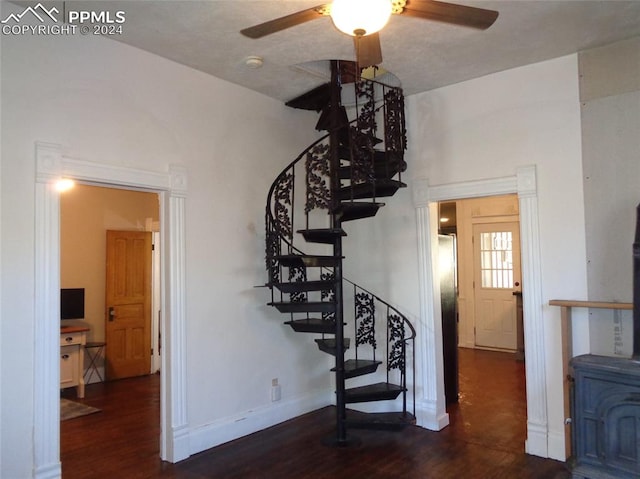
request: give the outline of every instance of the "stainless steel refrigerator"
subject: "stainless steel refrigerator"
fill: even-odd
[[[445,395],[447,404],[458,402],[458,326],[457,303],[457,284],[456,237],[452,235],[439,235],[439,261],[441,300],[444,368]]]

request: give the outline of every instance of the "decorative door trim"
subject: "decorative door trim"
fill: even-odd
[[[55,182],[62,178],[68,178],[85,183],[117,188],[139,189],[158,193],[160,198],[161,236],[161,255],[163,263],[162,288],[165,293],[161,321],[163,348],[161,371],[161,459],[176,462],[189,456],[186,392],[186,356],[185,319],[186,315],[185,234],[185,199],[187,192],[187,173],[185,168],[171,165],[168,172],[158,172],[97,163],[69,158],[63,155],[61,145],[45,143],[35,143],[35,290],[34,309],[35,313],[34,382],[34,434],[35,478],[61,478],[59,403],[59,356],[60,222],[59,194],[55,188]]]
[[[434,273],[437,262],[437,214],[436,203],[442,201],[517,193],[519,200],[524,319],[525,329],[527,412],[527,438],[525,449],[527,453],[548,458],[549,426],[548,428],[545,344],[542,292],[542,283],[536,171],[535,166],[519,167],[515,176],[430,186],[428,179],[415,179],[412,185],[414,206],[416,211],[419,267],[420,313],[419,337],[424,338],[418,351],[422,374],[422,396],[417,402],[421,410],[418,416],[419,424],[430,429],[440,429],[450,423],[445,405],[440,300],[439,284],[434,279]]]

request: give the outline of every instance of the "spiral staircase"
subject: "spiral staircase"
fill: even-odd
[[[291,107],[318,111],[320,115],[316,128],[328,133],[307,148],[279,174],[269,190],[266,209],[266,265],[272,300],[269,304],[288,316],[286,323],[297,332],[320,335],[315,340],[320,351],[335,357],[336,416],[336,433],[327,442],[333,445],[344,446],[358,440],[346,433],[351,428],[400,429],[415,422],[415,329],[402,313],[381,298],[343,277],[343,243],[347,236],[343,223],[375,216],[383,204],[379,199],[393,196],[404,185],[400,176],[406,168],[404,153],[406,146],[403,93],[400,88],[361,78],[354,62],[330,61],[331,81],[287,103]],[[389,406],[366,408],[382,412],[363,412],[348,408],[346,404],[369,403],[383,400]],[[297,245],[303,241],[310,252],[305,253]],[[407,370],[412,373],[411,380],[407,381]]]

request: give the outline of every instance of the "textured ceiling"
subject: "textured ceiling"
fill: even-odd
[[[87,2],[66,1],[67,7],[83,5],[92,10],[103,8],[127,12],[123,35],[112,38],[281,100],[289,100],[324,80],[294,66],[322,59],[354,59],[352,39],[336,30],[327,16],[256,40],[244,37],[238,32],[243,28],[323,3],[318,0],[117,1],[96,1]],[[640,1],[524,0],[473,1],[463,0],[456,3],[497,10],[500,14],[495,24],[485,31],[395,15],[380,34],[384,59],[382,66],[399,78],[406,94],[413,94],[523,65],[558,57],[640,35]],[[244,64],[247,56],[260,56],[264,61],[262,68],[252,69]]]

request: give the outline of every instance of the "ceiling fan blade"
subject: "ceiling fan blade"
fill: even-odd
[[[486,30],[494,23],[500,13],[496,11],[432,0],[408,0],[406,5],[402,13],[404,15],[453,24]]]
[[[303,10],[256,25],[244,29],[239,32],[250,38],[256,39],[303,23],[323,17],[329,6],[327,5],[320,5],[315,7]]]
[[[380,40],[378,33],[374,33],[366,36],[354,36],[354,44],[356,52],[357,63],[360,68],[364,68],[380,64],[382,61],[382,56]]]

